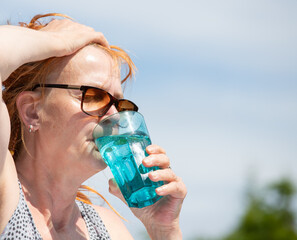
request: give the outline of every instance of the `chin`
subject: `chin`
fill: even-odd
[[[100,161],[98,164],[98,171],[101,171],[107,168],[107,165],[104,161]]]
[[[98,172],[104,170],[107,166],[107,165],[103,159],[101,155],[98,151],[94,151],[93,156],[93,161],[94,167],[97,171]]]

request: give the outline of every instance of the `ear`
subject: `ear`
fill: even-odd
[[[16,101],[17,106],[20,117],[25,126],[27,127],[31,125],[34,127],[34,130],[37,130],[39,126],[39,122],[38,107],[40,103],[41,95],[39,92],[25,91],[19,94]]]

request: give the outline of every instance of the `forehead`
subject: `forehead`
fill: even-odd
[[[58,83],[78,85],[88,85],[103,88],[107,88],[116,82],[120,82],[120,72],[119,68],[110,55],[104,50],[98,47],[94,46],[87,46],[76,53],[70,56],[64,57],[61,64],[60,63],[58,67],[50,76],[49,81],[52,83]]]

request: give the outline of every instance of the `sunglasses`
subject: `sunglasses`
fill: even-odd
[[[118,99],[112,96],[111,94],[104,90],[96,87],[82,85],[82,86],[62,84],[36,84],[32,89],[32,91],[40,87],[47,88],[73,89],[75,89],[82,91],[81,106],[81,110],[88,115],[101,117],[105,115],[108,111],[113,104],[118,112],[127,111],[138,111],[138,106],[131,101],[124,99]]]

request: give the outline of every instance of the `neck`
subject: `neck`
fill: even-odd
[[[16,166],[19,178],[22,184],[25,195],[26,201],[43,216],[45,220],[57,230],[61,229],[62,230],[75,223],[80,213],[78,208],[75,203],[76,194],[79,187],[84,180],[80,176],[79,174],[66,174],[69,172],[63,165],[59,163],[59,169],[55,166],[50,165],[58,160],[50,161],[54,159],[34,159],[26,154],[21,154],[16,162]],[[55,167],[56,171],[52,171]]]

